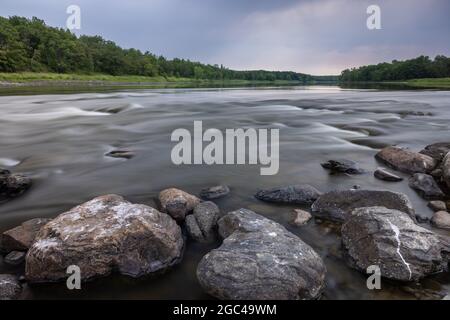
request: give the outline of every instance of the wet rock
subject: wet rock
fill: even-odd
[[[319,297],[325,285],[326,268],[322,260],[313,249],[296,236],[280,225],[253,212],[245,209],[228,213],[218,221],[219,232],[225,239],[220,247],[205,255],[200,262],[197,269],[197,276],[202,287],[209,294],[219,299],[258,300],[272,299],[276,300],[293,299],[315,299]]]
[[[358,190],[332,191],[324,194],[312,205],[312,209],[314,216],[328,220],[339,222],[343,222],[351,216],[354,209],[364,207],[380,206],[405,212],[413,219],[415,219],[415,212],[409,199],[406,195],[389,191],[367,190],[362,189]]]
[[[36,218],[27,221],[23,223],[19,226],[12,229],[4,232],[1,236],[0,240],[0,245],[1,251],[8,253],[12,251],[27,251],[31,245],[34,240],[36,235],[41,228],[52,219]]]
[[[434,226],[438,228],[445,229],[450,229],[450,215],[448,212],[444,211],[439,211],[434,213],[432,218],[431,221]]]
[[[442,169],[438,168],[436,169],[435,169],[432,171],[431,171],[430,175],[438,179],[440,179],[442,177],[443,173]]]
[[[11,252],[5,256],[4,261],[6,263],[13,266],[17,266],[23,263],[25,260],[26,253],[25,252],[17,251],[13,251]]]
[[[432,176],[426,174],[420,173],[415,173],[409,180],[409,186],[413,189],[417,191],[423,198],[428,199],[440,199],[446,196],[444,194]]]
[[[0,203],[19,196],[26,192],[31,186],[32,182],[30,178],[24,175],[20,174],[12,174],[9,170],[1,169],[0,167]]]
[[[378,152],[375,157],[382,162],[394,169],[397,170],[408,173],[426,173],[431,171],[437,166],[437,161],[431,157],[420,153],[413,152],[409,150],[402,148],[391,146],[392,147],[387,147]]]
[[[125,150],[116,150],[109,152],[104,156],[115,158],[131,159],[132,158],[135,156],[135,153],[131,151]]]
[[[403,281],[416,281],[426,276],[447,270],[447,258],[444,252],[444,248],[438,236],[426,229],[417,225],[408,215],[403,212],[382,207],[356,208],[351,217],[342,225],[342,241],[351,266],[364,272],[371,264],[380,266],[382,276],[389,279]]]
[[[160,192],[159,196],[159,200],[161,204],[161,210],[167,213],[175,219],[175,220],[180,221],[184,220],[186,215],[192,211],[200,202],[201,200],[195,196],[178,189],[174,188],[170,188],[164,190]]]
[[[295,185],[291,186],[274,188],[266,190],[261,190],[256,193],[255,197],[260,200],[270,202],[280,203],[297,204],[310,204],[314,202],[321,194],[317,189],[309,185],[303,184],[305,185]]]
[[[358,174],[362,174],[366,172],[367,171],[359,167],[359,166],[356,162],[349,160],[343,159],[339,159],[337,160],[329,160],[326,162],[321,164],[322,168],[328,169],[333,173],[337,173]]]
[[[450,187],[450,151],[444,158],[443,162],[442,163],[442,177],[444,182],[449,189]]]
[[[198,204],[194,209],[193,214],[186,216],[186,227],[189,235],[193,239],[199,242],[210,242],[214,240],[215,236],[215,229],[220,215],[220,211],[217,205],[212,202],[209,201]]]
[[[291,224],[297,226],[302,226],[308,223],[308,222],[312,217],[312,216],[309,212],[302,210],[298,209],[294,209]]]
[[[432,210],[436,212],[439,211],[446,211],[447,209],[446,203],[443,201],[431,201],[428,203],[428,207],[432,209]]]
[[[374,172],[374,176],[379,179],[385,181],[395,182],[402,181],[403,179],[403,178],[390,172],[383,168],[379,168]]]
[[[440,143],[436,143],[426,146],[422,151],[421,149],[420,153],[431,157],[435,159],[436,161],[441,162],[446,154],[450,151],[450,142],[442,142]]]
[[[182,256],[184,243],[180,227],[170,216],[155,209],[141,204],[133,204],[116,195],[105,195],[80,205],[60,215],[44,226],[39,232],[26,257],[25,275],[29,282],[50,282],[63,280],[67,277],[66,270],[69,265],[77,265],[81,270],[82,281],[108,275],[114,271],[132,277],[139,277],[163,271],[179,262]]]
[[[230,190],[228,186],[224,185],[218,185],[220,186],[215,186],[201,190],[200,197],[206,200],[210,200],[220,198],[225,196],[229,194]]]
[[[22,289],[22,288],[16,276],[5,274],[0,274],[0,300],[13,300],[18,299],[21,293]]]

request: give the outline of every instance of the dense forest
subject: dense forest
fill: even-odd
[[[99,36],[82,36],[78,37],[68,30],[47,26],[44,21],[37,18],[29,19],[15,16],[8,18],[0,17],[0,72],[43,72],[93,74],[124,75],[179,77],[196,79],[227,80],[231,79],[236,80],[268,81],[281,80],[309,82],[313,80],[312,76],[295,72],[269,71],[260,70],[252,71],[235,71],[216,65],[209,65],[182,59],[176,59],[170,60],[160,56],[134,49],[123,49],[113,42],[106,40]]]
[[[347,82],[370,81],[390,81],[405,80],[427,78],[439,78],[450,77],[450,58],[440,55],[433,60],[426,56],[421,56],[417,58],[403,61],[392,61],[392,63],[382,63],[375,65],[363,66],[358,68],[354,68],[350,70],[344,70],[341,75],[341,81]]]

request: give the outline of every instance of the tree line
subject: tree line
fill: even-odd
[[[399,61],[395,60],[390,63],[382,63],[375,65],[362,66],[362,67],[344,70],[341,74],[340,81],[349,82],[380,81],[390,81],[405,80],[425,78],[439,78],[450,77],[450,59],[442,55],[437,55],[434,60],[431,59],[427,56],[421,56],[414,59]]]
[[[312,81],[313,77],[309,75],[287,71],[266,71],[262,70],[246,71],[231,70],[222,66],[205,64],[182,59],[175,59],[169,60],[162,56],[157,56],[149,52],[142,52],[136,49],[123,49],[112,41],[106,40],[99,36],[77,36],[68,30],[47,26],[44,21],[37,18],[28,19],[23,17],[14,16],[8,18],[0,17],[0,72],[45,72],[66,73],[124,75],[179,77],[197,79],[271,81],[279,80],[298,81],[306,83]]]

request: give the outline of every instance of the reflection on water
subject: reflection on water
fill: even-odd
[[[432,212],[406,183],[385,183],[368,174],[358,176],[330,175],[320,167],[320,162],[331,158],[342,157],[358,161],[362,167],[373,171],[378,165],[373,157],[377,149],[387,145],[397,144],[418,150],[430,143],[450,140],[450,91],[386,91],[341,89],[337,87],[280,87],[276,88],[203,89],[154,89],[64,94],[16,95],[0,97],[0,166],[29,174],[35,182],[30,192],[20,198],[0,206],[0,232],[12,227],[28,219],[36,217],[53,217],[76,205],[102,194],[117,193],[131,201],[156,206],[155,199],[162,188],[175,186],[197,195],[203,187],[224,183],[231,187],[231,195],[216,202],[224,213],[245,206],[282,224],[309,244],[324,258],[328,271],[325,299],[412,298],[396,284],[384,283],[381,291],[367,291],[365,276],[345,266],[341,256],[339,236],[333,228],[313,222],[300,229],[287,224],[293,207],[262,203],[252,197],[257,189],[282,185],[308,183],[323,191],[360,185],[365,188],[385,189],[407,193],[419,214],[430,217]],[[277,176],[259,176],[259,166],[208,166],[204,165],[174,166],[170,159],[171,148],[170,135],[175,128],[193,129],[193,120],[202,120],[204,128],[280,128],[280,170]],[[157,277],[136,280],[115,276],[88,283],[80,292],[69,292],[63,284],[35,286],[26,290],[27,298],[174,298],[185,299],[208,298],[202,293],[195,276],[196,265],[203,255],[218,244],[208,246],[189,242],[183,262],[173,270]],[[137,156],[129,160],[108,158],[104,154],[116,148],[133,151]],[[450,280],[446,275],[426,280],[425,285],[448,291]],[[0,261],[0,273],[22,271],[6,266]]]

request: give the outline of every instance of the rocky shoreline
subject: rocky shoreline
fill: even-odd
[[[66,281],[68,267],[74,265],[80,268],[82,281],[89,281],[114,274],[121,274],[135,279],[167,272],[182,260],[188,242],[213,243],[219,239],[220,245],[205,255],[197,266],[196,273],[200,285],[208,295],[220,299],[320,299],[326,283],[327,269],[320,254],[283,226],[253,211],[243,208],[226,213],[222,212],[214,201],[232,192],[228,186],[214,186],[203,189],[198,196],[176,188],[163,189],[159,194],[159,207],[132,203],[117,195],[106,195],[95,198],[51,219],[35,218],[2,233],[0,237],[0,247],[5,263],[12,265],[25,265],[24,275],[0,275],[0,299],[19,299],[22,285]],[[254,196],[263,202],[294,205],[291,226],[302,228],[311,218],[332,223],[338,231],[342,242],[342,252],[348,266],[365,274],[368,266],[379,265],[383,279],[414,284],[431,275],[447,272],[450,255],[450,237],[445,234],[450,228],[450,143],[434,143],[417,152],[395,146],[383,148],[374,157],[389,168],[362,169],[356,162],[345,159],[331,159],[321,164],[330,174],[363,175],[371,172],[375,177],[388,183],[406,183],[424,199],[435,213],[429,221],[421,218],[406,195],[385,190],[370,190],[357,187],[352,189],[323,192],[308,184],[300,184],[257,191]],[[33,185],[30,177],[0,169],[0,203],[22,196]],[[406,181],[391,170],[409,174],[410,178]],[[311,208],[301,211],[297,206]]]

